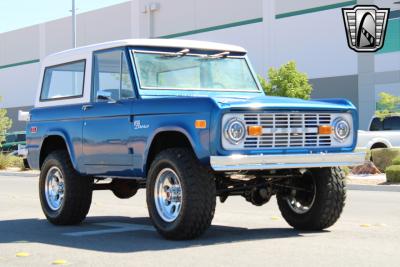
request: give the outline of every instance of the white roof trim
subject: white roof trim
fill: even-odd
[[[174,47],[179,48],[198,49],[213,50],[228,51],[235,52],[246,53],[245,49],[239,46],[232,45],[220,43],[202,41],[198,41],[177,39],[127,39],[123,40],[113,41],[90,45],[67,50],[53,54],[48,56],[44,59],[43,64],[45,66],[57,64],[60,62],[67,62],[64,60],[68,60],[68,56],[72,58],[87,57],[88,53],[99,50],[125,46],[137,46],[160,47]]]

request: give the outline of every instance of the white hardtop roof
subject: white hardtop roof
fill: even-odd
[[[198,41],[177,39],[127,39],[123,40],[119,40],[101,43],[85,46],[67,50],[50,55],[46,57],[44,61],[44,65],[58,64],[57,62],[65,60],[67,62],[69,58],[85,57],[90,54],[94,51],[113,48],[115,47],[132,46],[157,47],[166,47],[195,49],[214,50],[236,52],[242,53],[246,53],[245,49],[239,46],[232,45],[220,43],[202,41]]]

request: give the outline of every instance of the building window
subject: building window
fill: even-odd
[[[53,100],[67,98],[82,97],[83,95],[84,76],[85,68],[85,60],[77,61],[65,64],[49,67],[46,67],[43,81],[41,95],[40,99],[45,101],[46,100]]]

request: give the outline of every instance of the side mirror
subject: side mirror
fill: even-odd
[[[107,91],[99,90],[96,95],[97,100],[108,101],[110,103],[114,103],[117,101],[112,98],[112,93]]]

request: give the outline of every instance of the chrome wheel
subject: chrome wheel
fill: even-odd
[[[48,170],[46,177],[45,184],[45,194],[46,200],[48,205],[51,210],[55,211],[59,210],[63,203],[64,197],[64,179],[61,171],[58,167],[54,166]]]
[[[154,188],[155,192],[154,195],[156,208],[159,216],[166,222],[171,222],[175,220],[179,215],[181,210],[183,197],[181,183],[179,178],[175,171],[169,168],[163,168],[159,173],[156,179]]]
[[[288,197],[286,198],[288,205],[292,211],[298,214],[304,214],[308,212],[312,207],[315,201],[316,195],[316,186],[315,181],[312,175],[306,175],[301,178],[300,183],[296,183],[297,189],[292,189]]]

